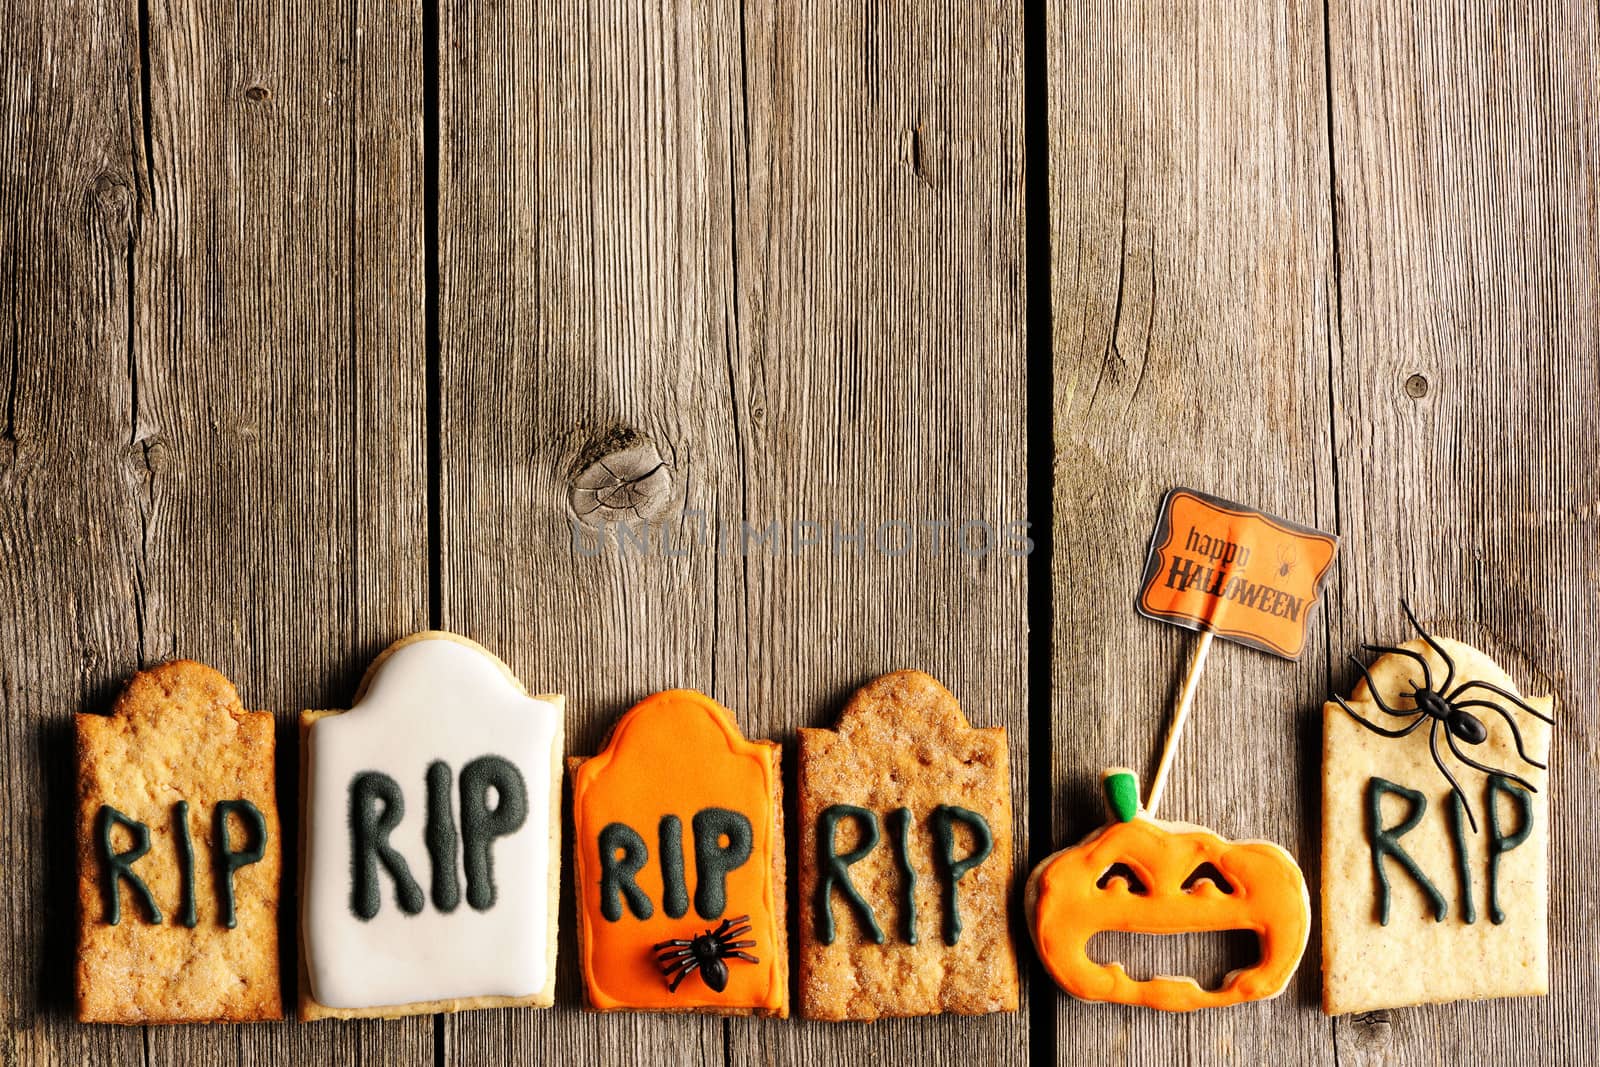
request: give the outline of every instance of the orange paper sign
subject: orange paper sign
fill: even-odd
[[[1293,659],[1302,653],[1310,610],[1314,607],[1337,550],[1336,537],[1198,491],[1177,487],[1166,493],[1153,537],[1136,607],[1143,615]]]

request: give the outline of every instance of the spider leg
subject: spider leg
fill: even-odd
[[[692,944],[691,940],[681,939],[672,939],[657,943],[651,948],[654,952],[666,947],[686,947]]]
[[[1457,708],[1473,707],[1493,709],[1501,715],[1512,733],[1519,756],[1527,763],[1542,770],[1548,769],[1548,765],[1533,759],[1526,752],[1522,735],[1511,713],[1499,704],[1485,700],[1470,700],[1453,704]]]
[[[690,957],[693,955],[692,951],[687,949],[678,949],[661,953],[657,955],[657,961],[664,964],[670,961]]]
[[[680,971],[669,983],[669,993],[674,993],[679,986],[686,977],[700,966],[699,962],[695,961]]]
[[[1431,672],[1426,658],[1413,650],[1396,647],[1371,645],[1362,645],[1365,650],[1380,654],[1397,654],[1407,656],[1415,660],[1421,665],[1424,676],[1424,684],[1427,688],[1432,689]]]
[[[746,924],[733,929],[719,935],[722,939],[735,938],[740,936],[745,933],[749,932],[750,926]]]
[[[1446,730],[1447,743],[1458,759],[1464,763],[1488,775],[1498,775],[1516,783],[1532,793],[1537,793],[1537,788],[1523,778],[1508,771],[1491,767],[1476,761],[1462,752],[1452,735]]]
[[[726,957],[739,959],[754,963],[759,963],[758,958],[748,953],[740,951],[733,951],[725,954]]]
[[[1440,721],[1436,719],[1429,733],[1429,747],[1434,762],[1446,779],[1455,795],[1459,798],[1473,832],[1478,833],[1476,821],[1466,797],[1455,778],[1447,768],[1441,758],[1437,746],[1437,735]],[[1447,740],[1453,749],[1456,748],[1447,728],[1446,732]],[[1460,756],[1459,749],[1455,753]]]
[[[1351,717],[1371,731],[1386,737],[1397,738],[1407,736],[1428,719],[1427,715],[1419,712],[1410,724],[1402,728],[1392,729],[1381,727],[1371,722],[1354,710],[1341,696],[1334,694],[1334,699]]]
[[[1479,688],[1487,690],[1511,701],[1523,710],[1549,724],[1554,725],[1553,718],[1535,709],[1520,697],[1500,687],[1488,682],[1479,680],[1475,680],[1464,683],[1455,689],[1451,696],[1445,699],[1450,699],[1470,689]]]
[[[670,976],[675,972],[696,963],[693,957],[678,960],[668,964],[664,964],[661,968],[663,975]]]
[[[742,941],[728,942],[723,945],[724,949],[737,949],[751,947],[757,944],[756,940],[746,940]]]
[[[1439,691],[1448,690],[1455,673],[1456,668],[1453,660],[1435,638],[1422,628],[1416,619],[1405,599],[1401,598],[1401,605],[1409,621],[1430,647],[1442,657],[1447,666],[1447,674]]]
[[[1371,698],[1382,710],[1391,715],[1398,717],[1409,715],[1413,711],[1402,711],[1392,708],[1385,702],[1380,693],[1377,684],[1372,677],[1367,667],[1352,655],[1347,657],[1359,670],[1367,682]]]

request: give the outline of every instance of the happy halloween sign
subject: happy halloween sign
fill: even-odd
[[[1334,557],[1338,540],[1332,536],[1192,489],[1174,488],[1165,496],[1151,543],[1136,609],[1145,616],[1217,636],[1287,658],[1297,659],[1303,649],[1308,619]]]

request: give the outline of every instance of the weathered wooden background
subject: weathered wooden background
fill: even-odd
[[[181,0],[9,0],[0,55],[0,690],[4,1063],[1355,1063],[1597,1059],[1600,837],[1592,824],[1600,568],[1600,36],[1594,4],[973,2],[851,3],[186,3]],[[235,679],[247,704],[280,712],[345,704],[368,658],[396,636],[433,624],[466,632],[501,653],[531,685],[569,693],[571,749],[592,752],[610,721],[639,695],[671,684],[701,687],[738,710],[750,737],[830,722],[857,683],[914,664],[943,677],[977,722],[1011,729],[1020,868],[1097,822],[1096,774],[1111,762],[1152,768],[1188,638],[1132,614],[1133,588],[1160,491],[1189,483],[1341,533],[1343,549],[1312,648],[1298,665],[1224,646],[1213,655],[1165,808],[1230,833],[1283,840],[1317,880],[1317,709],[1358,641],[1397,635],[1401,594],[1443,633],[1480,644],[1558,704],[1550,998],[1325,1018],[1317,1009],[1316,943],[1286,998],[1183,1019],[1069,1002],[1035,974],[1019,1016],[851,1026],[581,1014],[569,940],[557,1009],[368,1023],[120,1030],[71,1022],[70,713],[105,708],[131,671],[180,654],[208,661]],[[606,500],[654,520],[652,552],[574,539],[572,520],[606,518],[573,483],[591,461],[617,452],[639,480]],[[1033,556],[922,526],[915,551],[890,556],[871,544],[881,523],[1006,522],[1032,518]],[[740,523],[784,537],[740,553]],[[291,758],[279,788],[294,826]]]

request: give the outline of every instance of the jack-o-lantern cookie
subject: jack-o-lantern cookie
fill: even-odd
[[[1548,990],[1548,916],[1549,758],[1553,720],[1550,697],[1524,697],[1504,670],[1475,648],[1427,633],[1404,608],[1419,637],[1396,647],[1366,646],[1378,655],[1346,700],[1336,695],[1324,708],[1323,799],[1323,1009],[1334,1014],[1464,999],[1545,994]]]
[[[1230,841],[1203,827],[1152,819],[1140,806],[1136,775],[1121,767],[1104,772],[1103,786],[1112,821],[1076,845],[1046,858],[1032,873],[1025,894],[1030,933],[1047,970],[1064,990],[1079,999],[1137,1005],[1170,1011],[1188,1011],[1273,998],[1282,993],[1304,953],[1311,921],[1304,876],[1289,853],[1266,841]],[[1239,930],[1254,932],[1260,944],[1259,962],[1228,974],[1218,988],[1207,990],[1190,977],[1159,976],[1141,982],[1130,977],[1119,963],[1098,964],[1088,954],[1089,939],[1103,931],[1164,935]]]
[[[671,690],[648,697],[621,716],[602,752],[590,759],[571,759],[579,947],[588,1008],[601,1011],[638,1010],[788,1016],[788,984],[779,747],[769,742],[745,740],[727,709],[697,691]]]
[[[372,664],[350,711],[307,711],[302,716],[304,788],[301,1019],[387,1017],[508,1006],[543,1007],[553,1003],[559,875],[559,808],[564,698],[558,695],[530,696],[505,664],[479,645],[455,634],[424,631],[393,644]]]
[[[281,861],[275,788],[274,723],[271,713],[244,711],[234,685],[213,669],[192,661],[177,661],[137,674],[126,686],[110,716],[77,714],[80,947],[76,974],[78,1019],[127,1024],[274,1020],[282,1017],[277,924]]]
[[[973,729],[950,692],[925,672],[907,670],[879,677],[859,690],[839,718],[837,730],[800,729],[800,1008],[808,1018],[838,1021],[951,1012],[965,1014],[1016,1011],[1018,1004],[1018,977],[1008,909],[1012,882],[1012,816],[1007,744],[1004,728]]]

